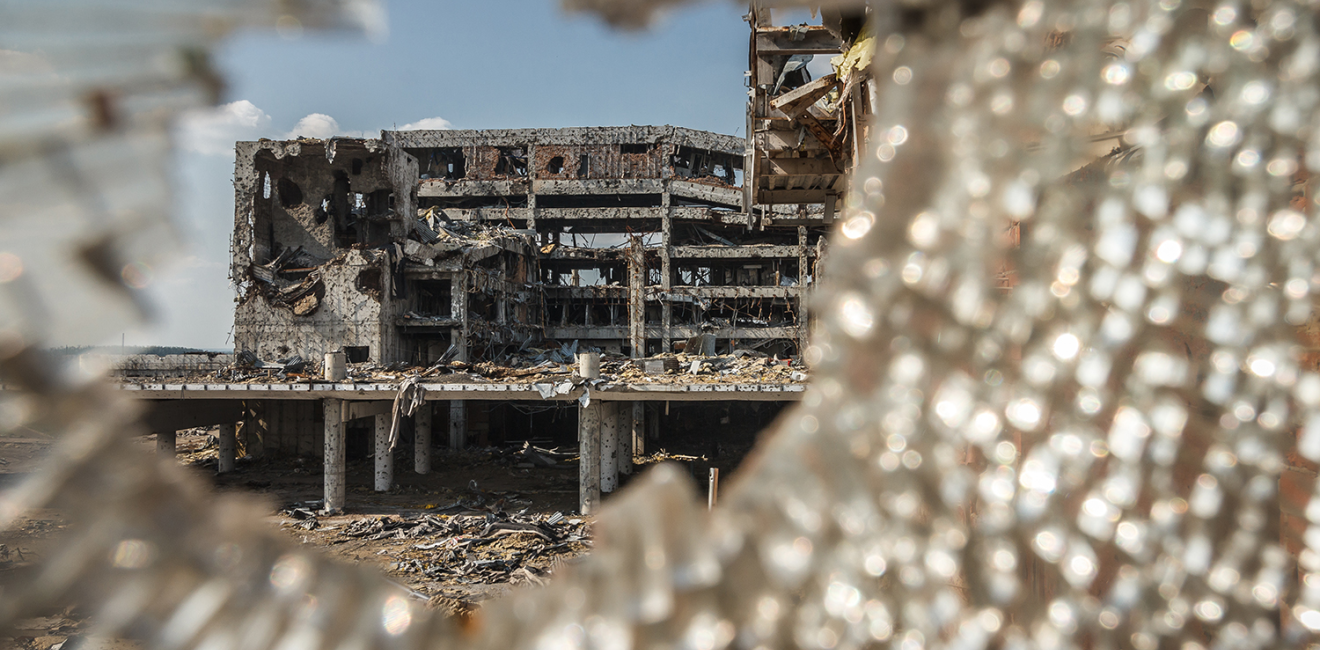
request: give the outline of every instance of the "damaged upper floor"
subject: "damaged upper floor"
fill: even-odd
[[[272,360],[342,349],[353,358],[428,364],[447,355],[465,360],[493,359],[538,340],[582,340],[585,345],[642,356],[673,351],[671,344],[708,332],[728,351],[747,342],[790,355],[801,349],[807,315],[800,301],[823,252],[824,214],[804,207],[755,213],[743,209],[741,169],[744,139],[667,126],[606,128],[385,132],[383,138],[239,142],[235,173],[236,205],[232,277],[240,292],[234,334],[238,348]]]

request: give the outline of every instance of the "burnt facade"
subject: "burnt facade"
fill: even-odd
[[[742,176],[748,142],[743,139],[668,126],[474,131],[383,131],[382,138],[244,142],[237,145],[235,227],[232,276],[239,289],[235,328],[236,350],[267,359],[319,357],[342,348],[351,361],[428,365],[443,359],[497,362],[544,341],[571,342],[639,357],[675,351],[696,335],[710,354],[745,346],[781,356],[796,356],[804,343],[807,318],[802,298],[813,278],[828,214],[799,205],[747,210]]]

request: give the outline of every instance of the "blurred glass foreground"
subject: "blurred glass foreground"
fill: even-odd
[[[206,45],[236,25],[294,19],[309,27],[365,25],[374,14],[356,1],[274,2],[9,3],[0,29],[10,58],[0,88],[0,365],[7,386],[0,428],[42,421],[67,431],[45,469],[0,504],[4,524],[34,507],[58,507],[78,524],[28,584],[0,593],[0,622],[75,597],[95,612],[107,633],[133,634],[159,647],[781,648],[1203,648],[1302,647],[1320,631],[1320,499],[1314,498],[1315,461],[1320,460],[1320,382],[1312,295],[1320,286],[1316,182],[1309,170],[1320,168],[1320,29],[1314,2],[1202,3],[1174,0],[882,4],[873,8],[880,104],[816,302],[819,321],[809,359],[820,377],[800,406],[781,422],[710,514],[676,473],[657,470],[605,506],[594,556],[548,586],[493,603],[463,623],[437,617],[368,572],[327,562],[278,542],[249,505],[208,495],[180,472],[132,453],[134,407],[103,384],[75,384],[51,373],[35,352],[44,335],[94,325],[114,332],[109,315],[132,313],[135,274],[168,235],[162,175],[168,117],[217,83],[205,66]],[[645,2],[588,2],[622,25],[644,22]],[[1012,269],[1014,288],[999,289],[1003,269]]]

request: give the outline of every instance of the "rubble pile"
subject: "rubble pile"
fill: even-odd
[[[600,383],[714,384],[719,383],[779,384],[806,382],[808,370],[796,359],[781,359],[750,350],[739,349],[730,354],[716,355],[687,354],[682,352],[657,355],[643,359],[632,359],[619,354],[603,353],[600,365]],[[578,349],[575,343],[546,348],[531,348],[496,360],[473,363],[444,359],[428,367],[398,363],[385,365],[368,362],[347,364],[347,381],[355,383],[397,383],[415,376],[429,383],[532,383],[559,382],[575,378],[574,356]],[[193,381],[218,381],[237,384],[268,383],[321,383],[320,363],[296,357],[275,361],[261,361],[246,353],[239,355],[235,364],[222,370],[184,377]],[[159,379],[125,378],[125,381],[155,381]]]
[[[738,349],[733,354],[713,356],[690,355],[682,353],[661,355],[641,360],[602,360],[602,379],[608,374],[612,381],[623,383],[737,383],[770,384],[802,382],[807,380],[806,370],[789,359],[779,359]]]
[[[289,518],[283,524],[294,531],[317,531],[324,546],[357,543],[377,548],[387,570],[412,586],[439,593],[449,586],[542,583],[549,574],[569,560],[590,551],[592,545],[586,520],[560,513],[532,514],[525,510],[510,514],[502,509],[503,498],[488,502],[493,495],[483,493],[474,498],[461,499],[452,505],[415,514],[358,517],[334,517],[322,522],[312,504],[296,504],[281,511]]]

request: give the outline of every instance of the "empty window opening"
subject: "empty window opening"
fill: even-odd
[[[262,195],[265,200],[271,198],[272,188],[271,177],[268,171],[267,173],[264,174],[263,187],[263,193]]]
[[[652,148],[650,144],[642,143],[629,143],[621,145],[621,153],[626,154],[644,154],[649,153]]]
[[[364,162],[363,160],[358,158],[354,158],[351,162],[351,173],[354,175],[360,175],[362,171]]]
[[[602,208],[625,207],[660,207],[662,203],[662,194],[601,194],[599,195],[540,195],[537,200],[538,207],[553,208]]]
[[[300,205],[303,201],[303,195],[301,190],[298,185],[288,178],[283,177],[278,180],[278,188],[279,198],[282,206],[287,209]]]
[[[587,178],[590,172],[589,155],[585,154],[581,154],[579,157],[579,164],[577,174],[578,178]]]
[[[527,161],[525,150],[521,148],[517,148],[499,147],[499,155],[494,172],[498,175],[527,177]]]
[[[369,268],[361,271],[358,275],[355,282],[355,286],[358,291],[372,296],[379,299],[383,286],[381,270],[378,268]]]
[[[485,196],[463,197],[419,197],[418,202],[418,207],[423,210],[433,207],[444,209],[460,209],[493,208],[502,209],[527,207],[527,194],[512,196]]]
[[[450,317],[452,312],[451,282],[447,280],[437,280],[433,281],[418,281],[416,285],[416,310],[421,316],[438,317]]]
[[[441,335],[440,336],[410,337],[413,341],[413,349],[411,353],[411,359],[415,364],[430,365],[441,359],[450,346],[450,337]]]
[[[564,166],[564,158],[561,156],[554,156],[548,163],[546,169],[547,173],[552,174],[558,174],[562,173]]]
[[[370,346],[346,346],[344,349],[347,363],[365,363],[370,361]]]
[[[494,322],[496,318],[495,310],[496,306],[494,298],[487,294],[478,292],[470,295],[468,303],[468,308],[470,315],[484,320],[488,322]]]
[[[464,178],[466,174],[466,159],[462,148],[451,147],[431,149],[413,150],[408,151],[418,157],[421,162],[420,177],[424,179],[438,179],[455,180]]]

